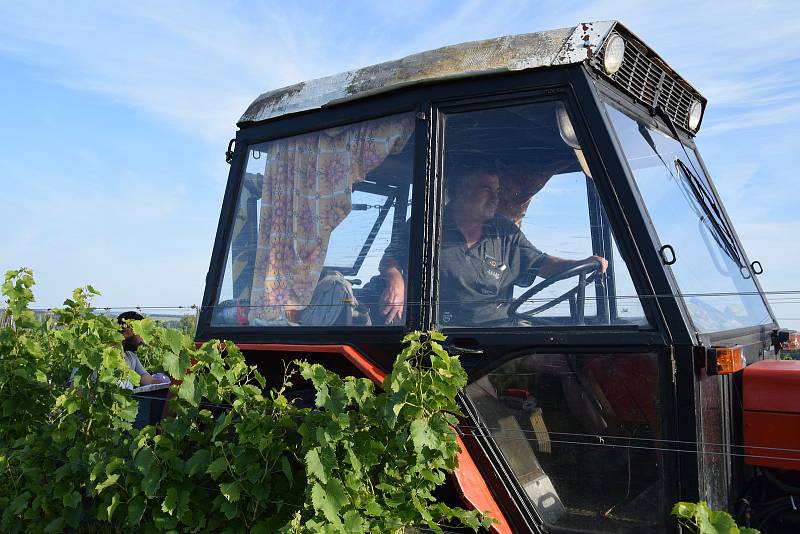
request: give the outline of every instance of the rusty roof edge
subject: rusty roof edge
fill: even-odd
[[[516,71],[551,66],[572,64],[590,61],[602,47],[613,30],[633,39],[648,51],[648,56],[656,60],[671,76],[685,85],[706,105],[708,100],[697,89],[639,37],[617,20],[580,23],[574,27],[467,42],[438,48],[355,70],[296,84],[264,93],[251,103],[237,123],[241,126],[389,92],[412,85],[479,76],[508,71]]]
[[[582,62],[590,60],[601,48],[612,31],[619,23],[613,19],[607,21],[583,22],[577,25],[568,39],[566,40],[553,61],[553,65],[562,65]]]
[[[496,72],[521,70],[580,62],[587,60],[587,50],[597,50],[616,21],[601,21],[572,27],[456,44],[407,56],[403,58],[289,86],[262,94],[248,108],[239,120],[239,125],[261,121],[394,90],[413,84],[490,74]],[[586,46],[584,35],[589,35],[590,46]]]

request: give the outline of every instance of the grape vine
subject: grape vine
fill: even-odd
[[[434,493],[457,464],[458,447],[453,427],[459,412],[454,395],[467,381],[459,361],[441,348],[442,336],[436,332],[411,334],[380,391],[368,379],[338,376],[319,365],[300,361],[289,368],[280,388],[266,389],[266,381],[231,342],[208,341],[197,348],[191,338],[177,330],[166,329],[146,319],[133,325],[160,366],[181,383],[171,387],[170,415],[154,426],[133,429],[138,403],[119,383],[139,379],[125,364],[117,322],[92,310],[91,299],[99,293],[90,286],[78,289],[51,318],[39,322],[32,311],[34,278],[28,269],[7,272],[2,287],[12,325],[0,328],[0,530],[5,532],[120,531],[160,532],[165,531],[375,533],[401,532],[408,526],[423,526],[441,533],[443,525],[463,525],[477,530],[492,523],[487,515],[438,503]],[[315,390],[314,406],[304,407],[290,401],[293,382],[308,381]]]

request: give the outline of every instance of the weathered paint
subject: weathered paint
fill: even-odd
[[[581,23],[577,26],[564,44],[554,60],[553,65],[560,65],[576,63],[591,60],[603,44],[613,28],[617,25],[617,21],[604,21],[598,22]]]
[[[615,21],[582,23],[575,27],[463,43],[411,55],[404,58],[294,85],[262,94],[248,108],[239,120],[239,124],[258,122],[288,114],[311,110],[335,103],[361,98],[416,83],[483,75],[496,72],[513,71],[582,62],[591,58],[615,25]]]

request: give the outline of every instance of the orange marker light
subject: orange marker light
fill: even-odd
[[[732,374],[742,370],[746,367],[746,359],[743,354],[743,350],[741,346],[733,347],[713,347],[708,350],[709,354],[709,374],[716,374],[721,375],[728,374]]]

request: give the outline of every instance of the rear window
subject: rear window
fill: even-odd
[[[379,262],[389,244],[396,248],[408,249],[407,221],[410,215],[414,114],[402,114],[267,142],[250,146],[247,165],[242,179],[224,271],[212,320],[212,326],[298,327],[383,325],[385,321],[379,301],[385,289],[379,274]]]

